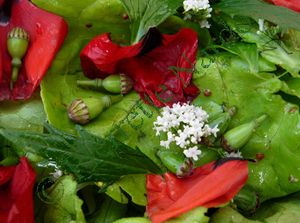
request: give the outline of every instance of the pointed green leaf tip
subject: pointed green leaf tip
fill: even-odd
[[[131,24],[130,29],[131,27],[131,42],[136,43],[147,33],[150,28],[157,26],[170,16],[176,12],[176,9],[182,6],[182,0],[121,0],[122,3],[130,19]]]
[[[36,153],[38,155],[55,162],[61,170],[74,175],[79,182],[99,181],[106,182],[112,182],[117,180],[122,176],[130,174],[134,174],[161,173],[161,171],[154,162],[137,149],[133,149],[111,137],[106,138],[106,139],[95,136],[87,132],[81,127],[77,125],[77,136],[71,135],[56,129],[48,125],[45,126],[49,133],[48,134],[36,133],[28,133],[10,130],[0,130],[0,135],[4,138],[12,143],[15,147],[26,148],[26,152]]]

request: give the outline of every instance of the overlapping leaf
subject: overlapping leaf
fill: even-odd
[[[174,14],[177,8],[182,5],[182,0],[121,0],[128,14],[131,21],[131,42],[136,43],[146,34],[149,28],[158,26],[162,22],[170,16]]]

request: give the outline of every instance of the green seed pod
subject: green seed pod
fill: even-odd
[[[249,141],[252,136],[253,132],[257,129],[256,128],[260,126],[262,122],[266,119],[267,115],[263,115],[258,118],[252,121],[238,126],[232,129],[225,133],[222,140],[222,145],[225,150],[230,151],[236,150],[241,148],[242,147]]]
[[[14,83],[17,79],[20,67],[21,67],[22,63],[21,59],[23,58],[27,51],[29,43],[29,34],[23,29],[19,27],[16,27],[11,30],[8,34],[7,39],[7,48],[9,53],[12,58],[12,63],[11,61],[12,66],[11,87],[12,88]]]
[[[76,123],[83,125],[86,124],[99,115],[104,109],[109,107],[113,104],[120,101],[122,98],[122,96],[109,96],[107,95],[100,98],[94,98],[76,99],[72,102],[68,108],[68,113],[69,119]]]
[[[256,192],[246,188],[242,188],[238,194],[234,197],[234,202],[239,208],[240,209],[244,211],[245,213],[250,214],[254,213],[257,209],[258,208],[260,203],[258,195],[257,196]]]
[[[125,94],[129,93],[133,86],[133,82],[131,78],[124,74],[119,74],[121,75],[111,75],[102,80],[103,79],[85,80],[77,80],[77,85],[81,87],[85,87],[95,89],[112,93],[118,93]]]
[[[190,159],[186,159],[183,154],[183,153],[178,152],[169,150],[162,150],[164,151],[159,151],[157,155],[158,155],[160,159],[166,168],[173,173],[174,173],[179,177],[183,177],[188,176],[192,173],[193,167],[193,163]]]

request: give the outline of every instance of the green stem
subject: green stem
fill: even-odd
[[[96,79],[92,80],[77,80],[77,86],[88,88],[90,87],[95,88],[103,88],[102,85],[102,80],[100,79]]]
[[[18,77],[19,71],[19,67],[14,66],[12,69],[12,72],[10,85],[10,89],[13,89],[14,84],[16,81]]]

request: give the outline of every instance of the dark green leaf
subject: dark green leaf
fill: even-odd
[[[151,27],[155,27],[161,23],[167,18],[171,15],[175,13],[176,9],[182,5],[182,0],[121,0],[128,14],[131,21],[131,42],[134,43],[138,42],[147,32]]]
[[[261,19],[265,19],[279,25],[284,28],[291,28],[300,30],[300,24],[299,22],[300,18],[300,14],[286,8],[269,4],[261,0],[221,0],[221,2],[215,5],[214,9],[222,11],[230,15],[234,15],[247,16],[251,17],[256,20]]]
[[[96,181],[110,182],[118,180],[122,176],[130,174],[160,173],[160,169],[147,157],[137,149],[135,150],[111,137],[104,139],[88,133],[80,127],[77,127],[78,136],[73,136],[69,134],[61,132],[57,130],[51,130],[52,134],[47,134],[27,133],[10,130],[1,130],[0,133],[3,137],[12,142],[16,147],[25,147],[27,151],[37,154],[56,163],[63,170],[74,175],[79,182]]]
[[[105,197],[105,198],[99,210],[93,216],[89,221],[88,219],[88,223],[111,223],[125,216],[126,214],[127,209],[127,205],[121,204],[109,197]]]

